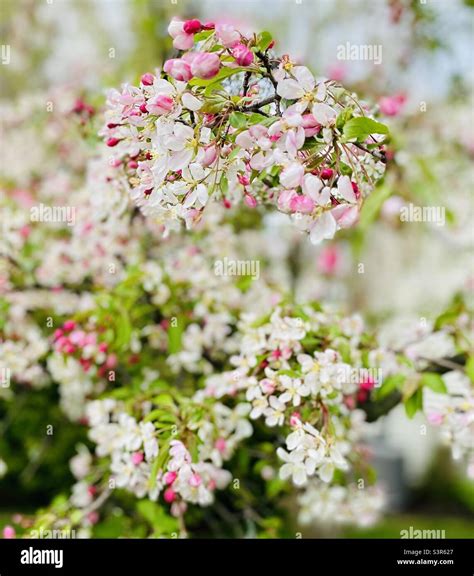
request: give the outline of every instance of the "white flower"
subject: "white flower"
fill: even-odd
[[[291,100],[301,99],[302,98],[309,93],[312,93],[315,87],[315,81],[314,77],[308,68],[303,66],[296,66],[292,68],[291,73],[294,78],[287,78],[280,81],[277,86],[277,93],[283,98]]]
[[[76,479],[80,480],[86,476],[89,472],[92,461],[92,457],[89,451],[86,446],[82,445],[78,447],[78,454],[71,458],[70,463],[70,468],[72,473]]]
[[[309,388],[306,384],[302,383],[300,379],[293,379],[286,375],[282,375],[279,379],[282,386],[285,391],[282,395],[279,396],[279,400],[285,404],[292,400],[293,406],[299,406],[301,402],[301,397],[308,396],[310,392]]]
[[[0,478],[2,478],[6,473],[8,469],[7,465],[4,460],[0,458]]]
[[[271,427],[283,425],[284,421],[284,415],[286,407],[276,396],[270,396],[269,401],[270,406],[264,410],[264,414],[266,417],[266,424]]]
[[[279,475],[282,480],[285,480],[291,477],[293,482],[297,486],[303,486],[307,481],[307,470],[304,462],[305,456],[305,451],[300,449],[295,450],[290,453],[286,452],[283,448],[279,447],[277,450],[277,455],[286,463],[280,468]]]

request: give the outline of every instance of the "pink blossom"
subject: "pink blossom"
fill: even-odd
[[[290,201],[290,209],[292,212],[311,213],[313,210],[315,205],[312,199],[307,196],[303,195],[297,195],[292,197]]]
[[[289,189],[287,190],[283,190],[280,194],[278,198],[278,208],[283,211],[289,211],[290,209],[290,203],[295,196],[297,196],[297,192],[293,189]]]
[[[191,67],[189,63],[182,59],[170,59],[165,62],[164,67],[164,71],[175,79],[179,81],[189,81],[193,75],[191,71]]]
[[[16,532],[14,528],[10,525],[6,525],[3,529],[3,538],[6,539],[14,539],[16,536]]]
[[[239,66],[249,66],[254,60],[254,53],[244,44],[240,43],[234,46],[232,50],[232,54],[236,61]]]
[[[131,456],[131,460],[134,465],[137,466],[144,460],[144,454],[141,452],[133,452]]]
[[[177,472],[173,471],[169,471],[165,474],[164,479],[165,484],[170,485],[172,485],[176,479],[177,477]]]
[[[215,26],[216,33],[219,40],[226,48],[231,48],[238,44],[240,40],[240,35],[231,24],[225,23],[220,23]]]
[[[427,415],[427,419],[430,424],[434,426],[438,426],[442,423],[444,418],[442,414],[440,413],[432,412]]]
[[[184,28],[184,22],[177,20],[172,20],[168,28],[168,33],[172,36],[173,40],[173,46],[177,49],[182,50],[186,50],[190,49],[193,45],[194,41],[194,35],[191,33],[187,33]]]
[[[221,453],[225,451],[227,446],[226,440],[223,438],[218,438],[215,443],[215,448]]]
[[[283,170],[280,175],[280,182],[284,188],[294,188],[301,185],[304,174],[304,166],[297,162],[293,162],[286,166]]]
[[[202,478],[201,477],[198,473],[194,473],[189,480],[189,485],[195,488],[196,488],[200,486],[202,482]]]
[[[337,223],[340,228],[350,228],[358,221],[359,211],[357,205],[340,205],[331,210],[331,212]]]
[[[393,96],[388,96],[380,98],[379,102],[379,106],[381,113],[387,116],[397,116],[400,112],[406,100],[406,96],[402,94],[398,94]]]
[[[317,264],[320,272],[324,274],[330,275],[334,274],[337,268],[339,261],[340,257],[339,250],[336,245],[331,245],[323,247],[319,255]]]
[[[147,106],[148,110],[151,114],[161,115],[169,113],[173,109],[174,105],[174,101],[172,97],[168,95],[164,94],[159,94],[147,102]]]
[[[302,127],[303,126],[306,138],[311,137],[320,132],[321,126],[316,120],[313,114],[308,113],[303,115]]]
[[[208,79],[214,77],[218,73],[220,66],[220,60],[218,55],[214,53],[203,52],[201,53],[196,53],[196,56],[192,59],[191,66],[191,71],[193,75],[199,78],[204,79]]]

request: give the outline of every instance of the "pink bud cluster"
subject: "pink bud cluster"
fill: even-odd
[[[108,352],[108,343],[99,341],[99,333],[95,331],[87,331],[78,327],[75,321],[71,320],[67,320],[62,327],[55,330],[54,335],[54,350],[59,353],[67,355],[74,356],[79,362],[85,372],[89,372],[94,365],[97,369],[98,376],[104,376],[107,370],[111,370],[115,368],[117,364],[117,358],[115,354]]]

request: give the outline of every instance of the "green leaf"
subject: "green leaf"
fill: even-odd
[[[247,124],[247,117],[244,113],[236,111],[235,111],[233,112],[232,112],[229,118],[230,125],[235,128],[238,129],[244,128]]]
[[[385,135],[389,133],[387,126],[372,119],[367,117],[357,117],[351,119],[344,124],[343,133],[346,140],[351,140],[364,141],[370,134],[383,134]]]
[[[422,410],[423,404],[423,399],[422,388],[418,388],[405,402],[405,410],[409,419],[413,418],[416,413],[420,410]]]
[[[439,374],[435,373],[425,372],[427,373],[423,373],[420,381],[422,386],[425,386],[437,393],[447,393],[447,389],[445,384],[442,378]]]
[[[467,376],[470,378],[471,382],[473,382],[474,384],[474,356],[470,356],[467,361],[466,364],[465,368]]]
[[[346,108],[337,116],[336,121],[336,128],[340,130],[342,130],[345,124],[351,119],[353,112],[351,108]]]
[[[171,536],[171,534],[178,531],[178,520],[167,513],[158,503],[146,499],[138,502],[137,505],[137,511],[147,520],[154,530],[154,536],[166,535]]]
[[[160,448],[160,452],[158,456],[153,463],[150,474],[149,484],[151,489],[155,488],[157,478],[158,470],[162,469],[169,454],[168,449],[169,451],[170,440],[167,440]]]
[[[199,42],[207,39],[210,35],[214,33],[214,30],[204,30],[200,32],[199,32],[194,35],[194,42]]]
[[[387,396],[391,393],[396,390],[401,390],[406,379],[406,376],[401,374],[395,374],[397,375],[392,375],[383,380],[381,387],[376,391],[376,395],[377,399],[381,399]]]
[[[228,77],[238,73],[246,70],[246,68],[238,67],[233,67],[223,66],[217,74],[213,78],[207,79],[194,78],[188,82],[192,86],[197,86],[206,87],[212,84],[219,82],[224,79]]]
[[[392,194],[392,190],[386,186],[382,186],[376,188],[366,199],[362,207],[359,220],[359,224],[358,226],[360,230],[365,230],[376,218],[383,204]]]
[[[181,349],[181,341],[183,329],[183,321],[178,321],[175,326],[170,326],[168,330],[168,349],[170,354],[178,353]]]
[[[227,177],[224,175],[223,175],[220,180],[220,188],[224,196],[227,195],[229,187]]]
[[[268,31],[264,31],[257,35],[257,46],[258,50],[264,52],[267,50],[273,39],[272,35]]]

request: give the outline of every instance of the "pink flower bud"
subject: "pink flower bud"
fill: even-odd
[[[127,165],[129,169],[133,169],[131,170],[138,168],[138,162],[134,161],[136,160],[130,160]]]
[[[247,206],[251,208],[255,208],[257,206],[257,202],[255,198],[247,193],[244,196],[244,201]]]
[[[236,61],[239,66],[249,66],[254,60],[254,55],[252,51],[245,45],[239,42],[232,50],[232,54]]]
[[[112,137],[108,139],[107,138],[106,145],[110,147],[115,147],[121,140],[117,138]]]
[[[16,533],[15,530],[12,526],[8,525],[6,525],[3,529],[3,538],[6,539],[13,539],[16,537]]]
[[[175,481],[177,477],[177,473],[174,471],[168,471],[164,476],[164,480],[165,484],[170,485]]]
[[[312,199],[307,196],[301,195],[295,195],[290,201],[290,209],[292,212],[309,213],[313,211],[314,207],[314,203]]]
[[[321,170],[320,175],[321,179],[326,180],[327,180],[331,179],[334,173],[334,171],[330,168],[323,168],[325,169]]]
[[[172,488],[167,488],[164,493],[164,498],[165,502],[170,503],[172,503],[176,498],[176,494]]]
[[[87,518],[90,524],[91,524],[93,525],[98,523],[100,517],[98,512],[96,511],[92,511],[87,514]]]
[[[198,473],[194,473],[191,477],[189,481],[190,486],[196,488],[200,486],[202,482],[202,478],[201,477]]]
[[[305,134],[307,138],[311,137],[320,132],[321,126],[316,120],[313,114],[308,113],[303,115],[302,127],[304,128]]]
[[[164,71],[175,79],[179,81],[189,81],[193,75],[191,71],[191,67],[189,63],[182,59],[170,59],[165,62],[164,67]]]
[[[153,85],[155,77],[150,73],[146,73],[142,75],[141,80],[142,85],[147,86],[149,86]]]
[[[173,98],[167,95],[163,94],[159,94],[147,102],[147,108],[151,114],[160,115],[166,114],[173,110],[174,102]]]
[[[193,75],[199,78],[204,79],[208,79],[214,77],[218,73],[220,66],[220,60],[218,54],[213,53],[202,52],[204,53],[196,53],[196,56],[192,59],[191,66],[191,71]]]
[[[189,20],[185,22],[184,21],[183,29],[186,34],[194,34],[200,32],[202,28],[202,25],[200,21],[196,19],[192,19],[194,20]]]
[[[139,108],[142,113],[148,113],[148,111],[147,107],[145,103],[142,103]]]
[[[293,428],[294,427],[298,426],[301,422],[301,414],[298,412],[293,412],[290,418],[290,424]]]
[[[248,176],[244,174],[239,174],[238,177],[238,182],[244,186],[248,186],[250,184],[250,180]]]
[[[213,164],[217,157],[217,150],[215,146],[214,145],[210,145],[205,149],[203,161],[202,162],[203,166],[207,167]]]
[[[63,336],[63,330],[61,329],[56,329],[54,332],[54,333],[53,337],[55,341],[59,339],[59,338]]]
[[[261,381],[260,385],[262,389],[265,394],[273,394],[273,393],[275,389],[275,383],[271,380],[266,378]]]
[[[76,323],[72,320],[68,320],[64,323],[63,327],[65,331],[70,331],[75,329],[76,325]]]
[[[117,363],[117,356],[114,354],[109,354],[109,355],[106,360],[105,364],[107,368],[112,368],[116,367]]]
[[[141,452],[134,452],[131,457],[131,462],[132,460],[133,465],[138,466],[144,459],[144,454]]]
[[[218,438],[215,443],[215,448],[221,453],[222,453],[226,450],[227,444],[226,440],[223,438]]]

